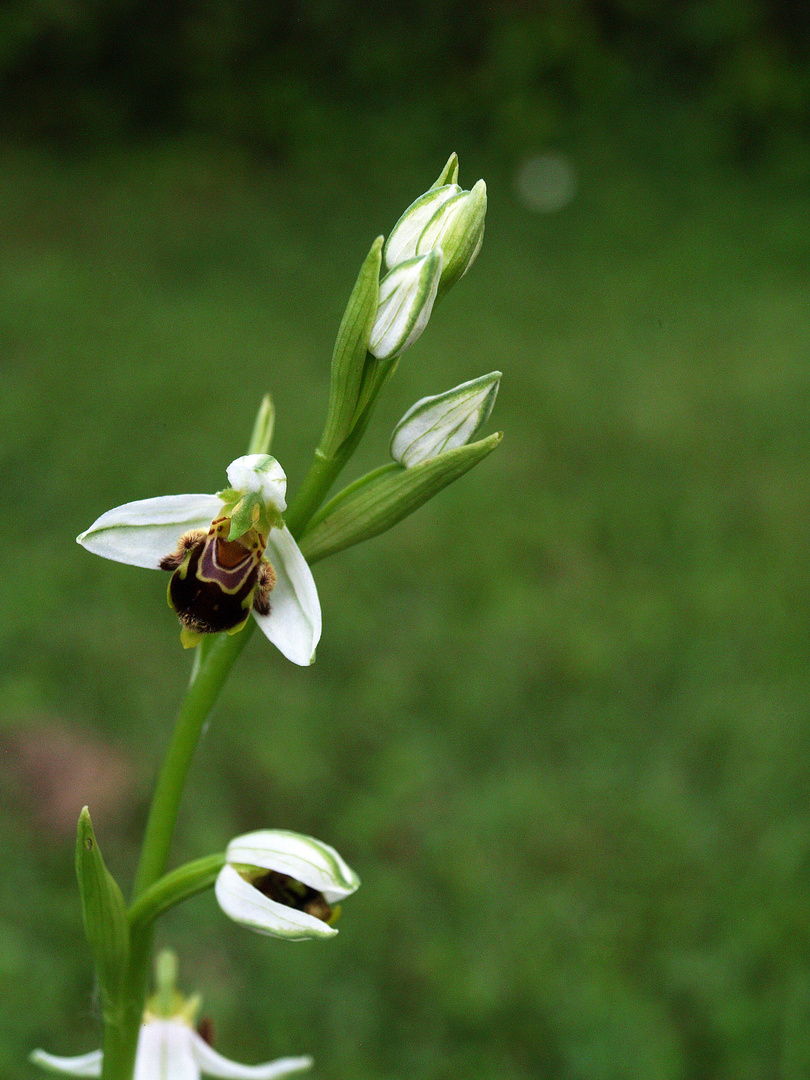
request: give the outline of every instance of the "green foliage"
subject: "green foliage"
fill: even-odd
[[[360,132],[384,125],[434,142],[446,127],[509,156],[561,134],[578,111],[674,92],[708,107],[731,144],[744,152],[767,139],[771,126],[801,131],[810,114],[810,8],[793,0],[683,0],[679,4],[638,0],[545,0],[539,3],[462,3],[458,0],[399,0],[381,5],[364,0],[300,0],[286,4],[199,0],[170,5],[158,0],[89,0],[66,3],[8,0],[0,14],[0,122],[5,132],[78,145],[157,130],[209,132],[288,159],[302,158],[338,131],[357,148]]]
[[[345,480],[384,462],[391,428],[411,403],[491,367],[505,372],[493,422],[509,434],[499,451],[387,535],[317,564],[325,630],[315,667],[301,671],[253,640],[211,721],[184,804],[172,864],[199,856],[260,825],[294,829],[332,842],[363,879],[330,944],[284,948],[228,925],[207,895],[166,916],[158,941],[178,949],[185,989],[201,991],[222,1052],[243,1061],[313,1052],[320,1077],[527,1080],[729,1080],[770,1075],[798,1080],[810,1069],[810,863],[807,501],[810,487],[806,194],[766,176],[746,179],[661,155],[652,137],[623,145],[613,135],[571,148],[586,184],[566,212],[541,218],[519,207],[493,161],[475,162],[491,189],[490,221],[482,257],[402,362]],[[69,849],[77,809],[90,798],[110,872],[126,883],[143,825],[146,797],[189,671],[160,575],[91,558],[72,538],[107,507],[159,492],[212,491],[228,461],[244,450],[260,395],[271,389],[278,413],[274,447],[296,490],[322,427],[334,333],[369,241],[425,183],[402,176],[402,204],[375,178],[359,193],[352,177],[256,170],[236,157],[177,148],[81,164],[7,154],[0,186],[3,505],[9,567],[25,564],[20,586],[0,593],[0,646],[5,663],[0,969],[4,979],[0,1074],[24,1078],[33,1045],[76,1054],[98,1045],[97,1013]],[[119,750],[129,765],[129,787],[101,813],[92,794],[110,767],[87,771],[47,733],[55,724]],[[59,832],[58,799],[74,799],[67,828]],[[36,769],[25,770],[24,739],[37,745]],[[675,119],[664,113],[655,123],[668,139]]]

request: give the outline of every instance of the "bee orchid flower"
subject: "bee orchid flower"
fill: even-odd
[[[167,951],[158,956],[158,988],[147,1004],[138,1038],[133,1080],[199,1080],[202,1075],[230,1080],[277,1080],[311,1068],[313,1063],[310,1057],[288,1057],[261,1064],[250,1066],[231,1061],[217,1052],[195,1028],[195,1020],[201,1002],[198,994],[186,999],[175,989],[176,957]],[[60,1057],[37,1048],[30,1056],[31,1062],[50,1072],[74,1077],[101,1077],[104,1053],[99,1050],[75,1057]]]
[[[312,663],[321,631],[321,614],[317,591],[309,566],[284,523],[286,475],[274,457],[254,453],[235,460],[226,470],[230,487],[218,493],[164,496],[131,502],[106,512],[76,539],[85,549],[116,562],[172,572],[167,598],[182,624],[181,641],[186,648],[198,644],[203,635],[219,632],[233,634],[243,629],[252,612],[265,636],[291,661],[302,666]]]

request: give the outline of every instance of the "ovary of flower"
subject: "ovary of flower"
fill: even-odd
[[[252,612],[263,632],[289,660],[300,665],[311,664],[321,631],[321,611],[312,572],[280,515],[285,508],[286,476],[277,461],[268,455],[249,455],[232,462],[227,471],[231,487],[219,493],[164,496],[127,503],[104,514],[76,539],[82,546],[102,557],[136,566],[172,571],[168,600],[183,624],[182,644],[196,645],[204,633],[240,631]]]
[[[186,1018],[181,1015],[165,1018],[154,1017],[147,1013],[140,1030],[135,1063],[134,1080],[198,1080],[203,1075],[231,1080],[276,1080],[309,1069],[313,1063],[311,1057],[289,1057],[253,1066],[239,1064],[220,1055],[197,1033]],[[103,1056],[101,1049],[76,1057],[59,1057],[38,1049],[31,1054],[31,1061],[49,1072],[78,1077],[101,1077]]]

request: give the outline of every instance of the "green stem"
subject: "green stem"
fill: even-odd
[[[210,887],[215,881],[225,862],[225,853],[218,853],[187,863],[165,875],[143,892],[131,907],[128,913],[129,923],[133,930],[154,921],[167,910],[186,899]]]
[[[251,620],[244,630],[233,636],[221,634],[198,646],[203,652],[180,711],[175,729],[161,770],[151,806],[134,888],[134,911],[138,911],[138,900],[164,875],[185,780],[204,724],[233,665],[245,647],[256,625]],[[130,958],[123,990],[120,1022],[105,1024],[102,1080],[131,1080],[150,972],[153,932],[153,921],[132,922],[130,937]]]
[[[204,724],[230,671],[256,628],[256,623],[251,619],[243,630],[232,636],[219,634],[201,643],[191,682],[180,711],[174,732],[162,766],[151,806],[133,892],[133,902],[130,912],[130,958],[124,986],[120,1023],[107,1022],[105,1026],[102,1080],[131,1080],[150,973],[154,919],[165,907],[160,904],[168,897],[162,891],[182,884],[183,867],[164,877],[185,780]],[[320,505],[356,445],[356,438],[344,452],[331,459],[317,454],[305,482],[287,514],[287,525],[294,537],[299,537]],[[373,398],[364,417],[366,424]],[[211,884],[209,878],[199,889]],[[204,871],[198,881],[207,878]],[[213,874],[213,864],[207,868]]]
[[[285,523],[294,537],[298,537],[319,507],[345,463],[345,456],[325,457],[320,450],[316,450],[312,464],[293,502],[285,515]]]
[[[164,874],[185,780],[204,724],[234,663],[245,647],[255,628],[255,621],[250,620],[243,630],[234,635],[218,634],[207,647],[207,655],[202,661],[181,708],[171,742],[164,760],[150,809],[133,895],[135,900]]]

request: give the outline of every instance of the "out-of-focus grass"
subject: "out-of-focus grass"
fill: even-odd
[[[496,455],[392,533],[317,566],[326,629],[315,668],[296,670],[256,638],[218,706],[195,765],[176,842],[176,860],[219,849],[232,834],[266,824],[310,832],[336,845],[365,881],[344,909],[339,939],[329,945],[272,943],[225,925],[208,895],[166,918],[159,937],[179,948],[187,987],[203,992],[224,1053],[244,1061],[312,1051],[320,1077],[675,1078],[805,1077],[810,1068],[808,614],[810,234],[803,199],[788,188],[631,152],[616,142],[592,140],[573,150],[581,191],[560,215],[530,216],[492,167],[487,241],[480,262],[437,311],[426,334],[405,359],[350,476],[383,460],[391,425],[415,399],[498,367],[506,374],[493,421],[507,435]],[[22,1059],[33,1044],[76,1054],[97,1044],[98,1026],[72,873],[71,837],[47,815],[53,780],[24,767],[20,741],[63,724],[130,762],[133,788],[95,824],[112,869],[127,883],[142,828],[146,795],[189,670],[160,576],[92,559],[72,539],[109,506],[157,493],[215,490],[244,445],[260,395],[271,388],[279,414],[275,449],[295,489],[321,426],[332,337],[361,257],[433,175],[357,185],[258,169],[238,157],[176,146],[83,165],[5,152],[0,186],[0,331],[5,587],[0,594],[4,743],[0,957],[4,999],[0,1075],[34,1075]],[[61,786],[72,784],[80,764],[65,752]]]

